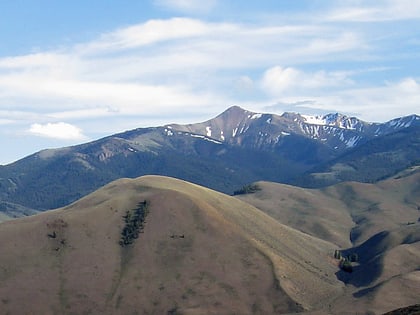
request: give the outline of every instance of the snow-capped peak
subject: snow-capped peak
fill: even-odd
[[[300,115],[303,119],[305,123],[313,125],[328,126],[333,126],[342,129],[346,129],[353,130],[357,128],[362,122],[358,119],[353,117],[349,117],[336,113],[332,113],[323,116],[319,115],[314,116],[312,115]]]
[[[317,116],[307,115],[303,115],[302,113],[301,117],[305,120],[304,121],[309,124],[320,125],[327,125],[327,121],[325,118],[325,116],[315,115]]]

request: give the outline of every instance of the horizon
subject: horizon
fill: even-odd
[[[337,112],[371,122],[384,122],[399,117],[419,114],[420,94],[420,76],[413,65],[418,63],[420,42],[415,31],[420,25],[420,1],[381,1],[362,3],[351,1],[319,1],[281,2],[276,1],[228,3],[216,0],[155,0],[127,3],[93,0],[88,3],[78,0],[67,3],[44,0],[25,0],[0,3],[0,39],[3,44],[0,48],[0,143],[4,149],[0,159],[0,165],[6,165],[43,149],[58,148],[87,142],[126,130],[175,123],[187,124],[210,119],[235,104],[250,111],[280,114],[287,112],[315,115]]]

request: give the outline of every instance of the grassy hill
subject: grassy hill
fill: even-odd
[[[237,196],[237,198],[252,204],[279,221],[311,235],[327,240],[337,245],[344,257],[356,253],[359,259],[353,265],[352,272],[337,271],[336,277],[346,284],[345,293],[331,304],[331,314],[351,314],[368,310],[378,313],[383,313],[393,309],[418,302],[420,279],[420,174],[417,168],[405,171],[390,179],[374,184],[367,184],[352,182],[342,183],[322,189],[306,189],[279,184],[264,182],[255,183],[260,188],[253,193]]]
[[[265,182],[257,182],[259,189],[251,194],[233,197],[194,184],[168,177],[154,176],[117,180],[66,207],[0,224],[0,309],[6,314],[285,314],[293,313],[316,314],[381,314],[400,307],[417,304],[420,283],[420,224],[415,222],[419,216],[419,171],[411,171],[377,184],[345,183],[322,189],[306,189]],[[357,252],[358,258],[348,273],[339,268],[340,261],[332,256],[339,249],[343,257]]]
[[[287,227],[254,207],[235,198],[196,185],[166,177],[148,176],[135,179],[118,180],[66,207],[29,217],[1,223],[0,228],[0,298],[1,310],[6,314],[235,314],[282,314],[322,308],[326,301],[333,301],[343,293],[344,284],[336,278],[337,267],[330,257],[335,245]],[[148,212],[142,231],[130,246],[119,245],[123,231],[139,206],[146,199]]]

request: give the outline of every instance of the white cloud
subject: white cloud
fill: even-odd
[[[110,107],[115,115],[135,114],[142,115],[152,110],[156,112],[175,113],[187,108],[194,112],[194,107],[217,106],[221,109],[234,102],[225,90],[237,88],[235,80],[239,76],[235,72],[250,68],[265,67],[285,61],[298,62],[312,58],[322,59],[334,52],[338,57],[340,52],[351,51],[359,47],[360,39],[357,35],[351,36],[346,33],[332,32],[329,28],[305,25],[281,26],[249,25],[230,23],[211,23],[189,18],[174,18],[166,20],[154,20],[120,29],[104,35],[97,40],[58,50],[7,58],[0,58],[0,104],[10,104],[16,109],[23,109],[29,104],[37,108],[33,110],[44,113],[47,117],[65,118],[99,117],[110,114],[106,109]],[[230,82],[231,86],[223,86],[218,82]],[[287,45],[287,51],[278,48]],[[241,83],[251,84],[250,79]],[[331,46],[330,41],[337,43]]]
[[[38,136],[57,139],[66,140],[86,140],[87,138],[83,133],[81,129],[73,125],[63,122],[56,123],[49,123],[43,124],[35,123],[31,125],[28,131],[31,134]]]
[[[310,72],[306,72],[290,67],[283,68],[279,66],[275,66],[265,71],[261,83],[262,88],[269,94],[275,96],[289,95],[303,92],[307,93],[315,89],[321,89],[329,87],[344,87],[352,84],[352,82],[344,72],[328,72],[324,71]]]
[[[292,68],[283,68],[279,66],[275,66],[275,67],[268,69],[264,74],[262,81],[262,87],[269,93],[273,95],[279,95],[289,88],[297,83],[297,80],[300,75],[298,71]]]
[[[167,20],[150,20],[144,23],[131,26],[117,30],[113,32],[102,35],[100,39],[87,44],[77,46],[78,51],[82,53],[97,53],[103,51],[107,52],[115,50],[120,50],[150,45],[172,40],[201,36],[217,31],[225,26],[222,24],[213,24],[205,23],[195,19],[187,18],[172,18]]]
[[[350,108],[355,112],[359,112],[372,119],[378,120],[391,119],[403,115],[418,113],[420,101],[420,83],[413,78],[405,78],[396,82],[388,82],[381,86],[345,90],[338,94],[344,104]]]
[[[57,102],[64,100],[60,107],[73,109],[89,107],[97,108],[98,104],[114,108],[114,112],[119,112],[123,114],[132,113],[143,113],[147,106],[156,106],[155,109],[185,106],[198,106],[207,105],[209,101],[209,97],[203,94],[199,95],[195,95],[181,86],[148,85],[144,84],[111,82],[89,81],[46,78],[25,74],[21,75],[11,75],[4,78],[0,78],[0,86],[14,92],[13,97],[18,98],[22,95],[30,95],[32,99],[42,100],[44,109],[57,109]],[[91,114],[95,113],[90,111]]]
[[[304,107],[306,112],[310,113],[313,108],[313,113],[320,112],[339,112],[354,115],[367,121],[375,122],[386,121],[398,117],[418,113],[420,101],[420,83],[412,78],[407,78],[396,82],[389,82],[380,86],[364,88],[359,87],[355,88],[344,88],[335,90],[334,93],[328,92],[310,91],[305,95],[302,93],[298,93],[286,95],[278,95],[272,102],[278,108],[282,108],[286,110],[294,105],[295,111],[299,111],[299,107]]]

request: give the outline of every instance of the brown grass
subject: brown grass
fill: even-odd
[[[179,180],[157,176],[146,176],[134,180],[124,179],[116,181],[64,208],[0,224],[0,314],[283,314],[303,311],[309,314],[352,314],[365,311],[384,312],[412,303],[419,296],[420,270],[419,225],[403,225],[405,221],[414,221],[418,203],[418,177],[408,177],[373,185],[350,183],[319,190],[308,190],[270,183],[259,182],[262,191],[239,199]],[[151,203],[144,231],[133,245],[123,248],[118,243],[124,225],[123,214],[145,199]],[[335,248],[352,246],[349,236],[357,227],[360,231],[355,245],[367,254],[352,279],[342,279],[332,255]],[[379,267],[379,272],[368,284],[359,285],[356,280],[365,277],[370,268]],[[392,229],[383,237],[375,236],[381,225]],[[399,209],[399,216],[390,209]]]
[[[257,183],[261,190],[253,194],[238,196],[238,198],[255,206],[282,223],[309,234],[332,242],[339,248],[357,252],[361,260],[355,267],[352,275],[337,270],[337,277],[347,284],[343,294],[321,311],[333,314],[351,314],[367,312],[382,313],[403,306],[416,303],[420,294],[420,225],[417,221],[420,216],[420,171],[408,173],[376,184],[364,184],[352,182],[339,184],[323,189],[305,189],[279,184],[264,182]]]
[[[342,286],[334,277],[335,270],[328,257],[333,246],[285,226],[253,207],[234,198],[188,183],[164,177],[149,176],[134,180],[119,180],[67,207],[30,217],[2,223],[0,227],[0,245],[2,252],[0,259],[0,308],[4,314],[162,314],[168,313],[179,314],[269,314],[293,312],[312,307],[321,299],[328,299],[340,294]],[[121,248],[118,243],[124,223],[122,217],[126,210],[132,209],[143,199],[150,201],[150,211],[144,232],[132,246]]]

